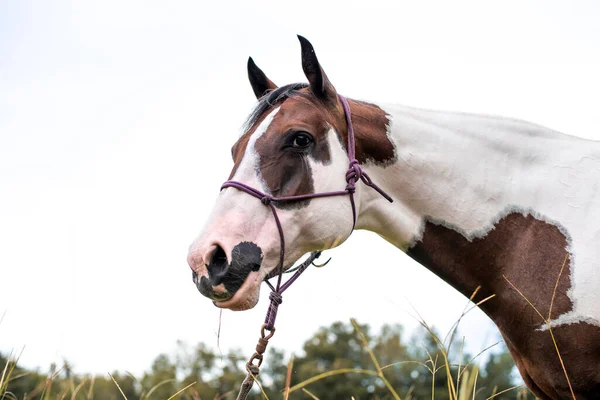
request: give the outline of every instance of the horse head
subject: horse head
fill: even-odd
[[[336,91],[321,67],[311,44],[300,35],[302,66],[309,84],[293,84],[277,87],[250,58],[248,62],[248,77],[259,103],[248,117],[242,135],[232,147],[233,167],[228,179],[256,189],[272,198],[290,197],[342,190],[346,185],[345,177],[349,162],[347,151],[347,128],[344,110]],[[255,198],[233,187],[223,187],[202,232],[190,247],[188,259],[198,290],[218,307],[239,310],[252,308],[258,301],[261,283],[280,272],[279,265],[283,241],[280,232],[286,237],[283,270],[289,269],[304,253],[336,247],[345,241],[352,231],[354,224],[352,206],[347,199],[339,197],[307,198],[288,202],[276,200],[272,202],[282,229],[278,230],[272,210],[264,205],[270,200]]]

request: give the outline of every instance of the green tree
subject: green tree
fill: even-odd
[[[358,325],[391,386],[405,399],[409,392],[412,399],[431,399],[434,391],[435,399],[442,400],[450,399],[445,354],[449,357],[448,361],[454,387],[458,391],[457,380],[459,368],[462,373],[472,357],[460,350],[462,343],[454,343],[449,350],[439,343],[444,339],[435,329],[418,329],[408,341],[400,325],[384,325],[378,334],[373,335],[366,325]],[[366,348],[351,325],[337,322],[326,328],[321,328],[304,345],[304,355],[297,358],[294,363],[292,384],[296,384],[326,372],[342,368],[375,369]],[[341,375],[333,375],[308,385],[307,389],[319,398],[392,399],[391,394],[378,377],[354,373],[348,373]],[[490,354],[487,362],[479,368],[474,364],[469,365],[468,370],[473,377],[473,368],[477,368],[479,375],[477,382],[477,398],[487,398],[493,393],[513,386],[512,372],[515,368],[512,359],[505,349]],[[307,394],[296,392],[290,398],[310,398]],[[517,392],[509,392],[501,397],[507,399],[516,398]],[[283,387],[283,378],[279,377],[277,384]],[[464,380],[469,376],[464,372],[460,377]]]
[[[328,328],[320,328],[314,336],[306,341],[303,347],[304,355],[295,359],[292,377],[294,384],[326,372],[341,369],[360,369],[371,368],[368,354],[362,349],[362,342],[356,333],[352,325],[348,323],[336,322]],[[378,390],[381,385],[377,377],[358,373],[347,373],[343,375],[336,375],[316,382],[308,386],[308,390],[319,398],[361,398],[367,398]],[[368,342],[373,341],[367,325],[359,325],[360,329]]]
[[[39,387],[45,382],[46,378],[36,370],[29,371],[17,365],[13,365],[14,362],[4,355],[0,354],[0,371],[9,371],[14,367],[10,376],[5,376],[5,382],[9,381],[6,388],[7,392],[11,393],[18,398],[39,399],[39,394],[36,398],[35,393],[32,397],[32,392]],[[3,394],[1,390],[0,394]]]
[[[217,357],[212,350],[202,343],[191,349],[185,343],[178,341],[178,346],[176,362],[180,375],[184,376],[182,386],[185,387],[194,382],[196,382],[189,392],[203,399],[212,399],[217,395],[217,391],[211,381],[213,381],[216,374],[216,361]]]
[[[88,377],[89,383],[85,384],[81,391],[81,396],[77,398],[86,398],[91,392],[94,399],[119,400],[123,400],[123,395],[120,393],[119,386],[123,392],[128,399],[138,399],[140,396],[140,389],[141,389],[136,381],[131,375],[120,373],[116,371],[111,373],[112,379],[109,375],[103,376]],[[114,383],[116,381],[119,387]]]
[[[159,354],[152,363],[151,372],[145,373],[141,382],[145,393],[153,392],[152,398],[159,399],[166,399],[178,391],[177,376],[177,367],[166,354]]]

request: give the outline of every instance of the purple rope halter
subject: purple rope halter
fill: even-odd
[[[273,202],[280,202],[297,201],[316,198],[349,195],[353,216],[353,231],[355,227],[357,218],[354,198],[355,184],[360,180],[365,184],[375,190],[387,200],[393,202],[392,198],[374,183],[362,168],[355,156],[355,138],[348,101],[345,97],[338,95],[344,110],[348,132],[348,141],[347,150],[350,161],[346,176],[347,185],[344,190],[310,194],[291,196],[273,197],[243,183],[229,180],[222,185],[221,190],[228,187],[233,187],[261,200],[263,204],[271,209],[280,237],[280,251],[279,272],[275,288],[266,280],[272,291],[269,297],[271,302],[268,309],[264,324],[265,329],[273,331],[278,308],[282,301],[282,294],[316,258],[320,256],[320,251],[311,253],[308,259],[300,265],[292,276],[283,284],[281,284],[284,265],[285,249],[285,240],[282,226]]]

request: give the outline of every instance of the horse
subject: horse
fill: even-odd
[[[249,57],[248,78],[258,101],[231,151],[234,164],[228,179],[240,185],[225,184],[202,231],[189,248],[188,260],[198,290],[221,308],[244,310],[256,306],[262,282],[291,267],[303,254],[340,246],[356,228],[375,232],[476,303],[489,316],[500,331],[527,387],[540,399],[600,399],[600,171],[600,143],[573,137],[524,121],[484,115],[436,111],[353,100],[340,96],[323,70],[309,41],[300,36],[302,67],[308,82],[277,86]],[[353,201],[334,195],[319,197],[318,193],[339,193],[344,187],[349,166],[360,165],[359,178],[376,184],[395,201],[389,202],[381,193],[359,184],[345,191]],[[277,201],[288,197],[297,201]]]

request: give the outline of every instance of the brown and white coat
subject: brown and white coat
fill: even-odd
[[[549,320],[574,392],[578,399],[600,399],[600,144],[572,137],[523,121],[487,116],[433,111],[400,106],[385,106],[350,100],[350,104],[355,132],[357,157],[370,177],[396,200],[392,204],[358,184],[355,196],[358,209],[356,228],[374,231],[469,297],[480,286],[476,301],[491,295],[495,297],[481,305],[501,331],[527,385],[538,397],[556,399],[572,397],[544,318]],[[301,37],[304,70],[310,84],[278,89],[250,59],[249,77],[260,104],[247,129],[232,149],[235,164],[230,178],[276,196],[343,190],[348,162],[344,115],[333,87],[322,70],[310,44]],[[190,248],[189,263],[198,279],[198,288],[221,308],[246,309],[255,306],[261,282],[278,266],[279,240],[269,209],[244,193],[230,188],[223,190],[203,231]],[[352,216],[348,202],[337,197],[309,200],[277,208],[286,236],[286,268],[307,252],[339,246],[351,234]],[[543,319],[524,298],[536,306]]]

